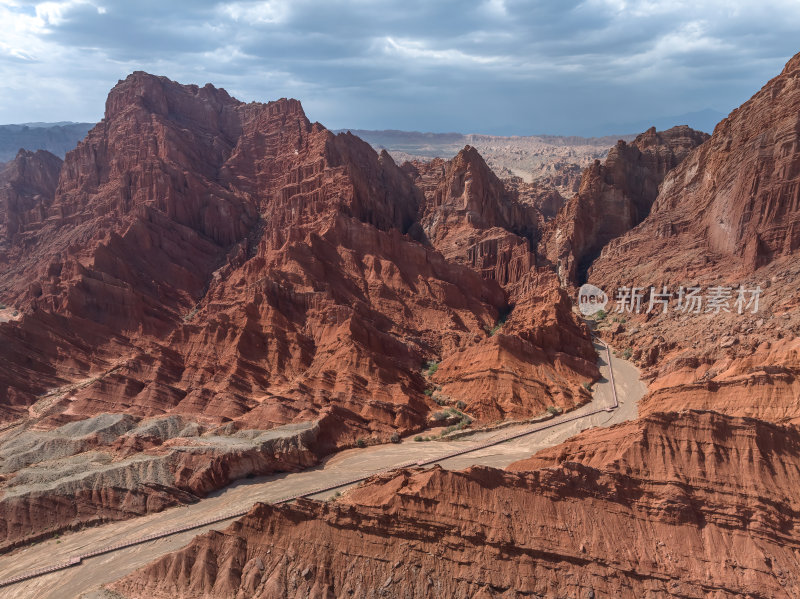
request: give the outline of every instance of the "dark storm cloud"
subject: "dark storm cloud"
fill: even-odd
[[[42,3],[8,0],[0,5],[0,70],[7,93],[0,94],[0,121],[98,119],[107,89],[132,70],[143,69],[187,82],[218,84],[245,100],[267,100],[282,96],[300,97],[310,117],[333,127],[393,128],[521,133],[594,133],[601,124],[677,114],[709,108],[728,112],[755,91],[797,50],[793,41],[800,22],[800,7],[793,0],[673,2],[608,0],[522,1],[408,1],[404,2],[275,0],[269,2],[60,0]]]

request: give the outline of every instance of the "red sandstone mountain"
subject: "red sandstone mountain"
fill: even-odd
[[[537,414],[554,405],[569,409],[589,399],[582,385],[598,375],[586,327],[572,314],[570,300],[549,271],[536,271],[530,249],[536,225],[533,208],[513,202],[477,153],[468,148],[435,185],[441,201],[436,205],[390,157],[349,134],[336,135],[306,118],[297,100],[245,104],[210,86],[187,86],[137,72],[110,91],[105,117],[61,164],[44,154],[21,154],[0,176],[0,220],[3,224],[0,300],[19,315],[0,325],[0,420],[10,424],[0,435],[0,450],[9,453],[43,429],[67,447],[57,455],[37,454],[1,481],[7,524],[1,547],[81,523],[127,517],[202,495],[241,476],[295,468],[356,440],[387,441],[392,434],[421,430],[435,404],[423,391],[437,384],[445,402],[466,402],[466,412],[479,421]],[[271,430],[289,423],[313,428],[315,434],[279,446],[265,457],[248,445],[234,451],[214,440],[244,429]],[[106,438],[68,432],[72,423],[91,423],[102,414],[127,415],[147,431],[161,418],[179,418],[183,428],[151,435],[120,430]],[[160,463],[158,477],[130,487],[140,477],[126,470],[151,461]],[[65,486],[59,479],[59,465],[68,462],[83,475]],[[432,239],[421,244],[419,235],[437,210],[446,227],[428,227]],[[430,359],[441,363],[432,381],[424,378],[421,366]],[[47,493],[25,482],[44,476]],[[102,460],[84,464],[89,450],[100,452]],[[508,322],[497,331],[498,322],[511,311]],[[37,514],[54,513],[46,524]],[[123,461],[141,454],[146,461]],[[187,468],[201,471],[187,479]]]
[[[449,261],[462,264],[503,285],[509,305],[496,324],[489,327],[494,333],[447,355],[433,379],[446,397],[463,397],[468,411],[483,421],[525,416],[532,405],[539,405],[568,386],[569,373],[576,371],[592,375],[583,365],[593,362],[594,351],[581,331],[573,323],[569,298],[549,269],[537,267],[533,251],[545,218],[537,206],[520,201],[518,190],[506,188],[474,148],[467,146],[450,161],[436,160],[426,164],[405,164],[403,168],[414,178],[426,197],[419,224],[411,231],[414,236],[439,251]],[[575,404],[571,392],[554,403]],[[558,384],[547,383],[554,374]]]
[[[645,412],[690,408],[711,409],[772,420],[800,422],[800,299],[800,265],[796,262],[800,242],[800,54],[788,62],[783,72],[717,126],[712,137],[666,176],[648,219],[629,233],[609,243],[590,271],[590,281],[602,286],[612,298],[620,286],[647,287],[645,306],[651,285],[662,291],[665,284],[673,295],[670,314],[633,315],[627,324],[610,325],[606,333],[620,348],[630,345],[633,357],[648,369],[647,375],[655,379],[641,409]],[[701,287],[705,302],[712,286],[731,288],[724,309],[709,314],[707,302],[696,315],[676,311],[679,287]],[[757,314],[748,306],[740,315],[736,306],[739,285],[748,290],[762,288]],[[752,293],[744,293],[744,301],[750,301]]]
[[[224,531],[204,533],[184,549],[164,557],[111,586],[128,599],[218,597],[408,597],[412,598],[523,597],[613,597],[621,599],[645,597],[793,597],[800,593],[795,555],[800,548],[800,534],[796,520],[800,440],[797,429],[708,413],[691,412],[655,416],[602,431],[592,430],[504,471],[479,467],[456,473],[441,470],[403,471],[379,476],[328,504],[305,500],[279,509],[261,504]]]
[[[188,546],[115,583],[112,588],[127,597],[401,596],[406,597],[740,597],[791,598],[800,595],[798,504],[795,490],[800,482],[800,390],[798,382],[800,359],[800,267],[797,263],[799,170],[800,54],[761,91],[717,127],[712,138],[690,152],[694,137],[672,158],[683,157],[670,173],[631,166],[641,201],[654,195],[658,171],[666,175],[645,221],[609,243],[589,273],[589,279],[612,293],[619,285],[758,284],[764,289],[760,314],[646,314],[608,314],[598,329],[645,367],[652,383],[639,420],[607,429],[592,429],[501,471],[490,469],[403,471],[378,476],[332,503],[304,502],[278,508],[260,505],[225,531],[203,534]],[[608,222],[631,226],[650,209],[603,182],[595,196],[591,170],[584,182],[595,199],[605,197],[619,209]],[[573,283],[580,260],[567,243],[566,279]],[[599,204],[575,202],[568,208],[577,214],[601,216]],[[576,224],[567,240],[586,239]],[[614,164],[624,173],[631,164],[615,158]]]
[[[508,308],[508,300],[499,285],[520,280],[531,266],[529,244],[503,228],[520,226],[530,235],[536,223],[516,224],[527,208],[499,201],[504,188],[473,150],[468,157],[483,170],[458,166],[463,189],[450,186],[442,201],[464,194],[467,213],[455,212],[447,230],[475,227],[474,213],[484,219],[476,225],[524,246],[507,261],[458,251],[445,235],[434,235],[433,249],[426,249],[403,235],[413,224],[425,198],[384,152],[381,156],[350,134],[335,135],[306,119],[296,100],[246,105],[211,87],[183,86],[138,72],[119,84],[108,97],[106,117],[65,160],[54,197],[41,200],[45,210],[17,233],[0,276],[0,298],[26,313],[21,324],[4,326],[9,348],[25,335],[39,339],[32,350],[10,353],[0,374],[8,399],[4,404],[7,415],[18,414],[48,388],[93,379],[50,406],[51,417],[59,421],[91,414],[99,408],[149,415],[172,411],[234,420],[247,413],[249,425],[267,426],[312,416],[332,403],[342,403],[371,430],[415,428],[425,412],[419,368],[423,361],[467,347]],[[463,262],[486,276],[482,278],[453,262]]]
[[[584,279],[586,270],[608,242],[626,232],[641,222],[648,214],[657,195],[659,185],[669,171],[679,164],[693,149],[708,139],[708,135],[685,126],[679,126],[659,133],[653,128],[640,135],[630,145],[621,140],[609,152],[604,164],[598,160],[583,172],[578,192],[549,224],[543,235],[540,253],[556,266],[562,283],[574,285]]]

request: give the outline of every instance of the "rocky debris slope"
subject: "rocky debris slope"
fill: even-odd
[[[592,430],[504,471],[479,466],[459,473],[440,470],[406,471],[379,476],[330,503],[306,501],[279,508],[260,505],[224,531],[202,534],[184,549],[165,557],[113,584],[112,589],[127,598],[296,597],[561,597],[761,597],[790,598],[800,592],[795,554],[800,548],[796,514],[800,506],[792,490],[799,484],[800,436],[795,428],[707,413],[691,412],[654,416],[604,430]]]
[[[196,423],[175,415],[143,420],[123,414],[102,414],[92,418],[70,423],[49,431],[40,431],[28,425],[0,433],[0,551],[79,527],[138,516],[183,503],[192,503],[212,491],[243,477],[298,470],[316,464],[321,452],[321,421],[284,426],[266,431],[253,430],[234,432],[231,426],[208,429]]]
[[[602,328],[619,349],[627,347],[652,381],[650,394],[641,404],[644,412],[690,408],[705,408],[777,421],[800,421],[800,397],[798,341],[800,334],[800,267],[796,260],[800,239],[800,54],[789,61],[783,72],[717,126],[712,137],[666,176],[648,219],[630,232],[608,244],[590,272],[590,281],[602,287],[613,298],[621,287],[642,287],[643,313],[649,305],[650,285],[660,294],[667,285],[669,311],[663,315],[661,303],[649,314],[610,314]],[[699,288],[701,305],[697,314],[687,299],[678,304],[681,287],[685,297],[691,288]]]
[[[604,164],[597,160],[583,172],[578,193],[571,198],[543,233],[539,252],[555,266],[563,285],[581,284],[585,279],[587,269],[608,242],[626,232],[638,224],[647,216],[658,193],[659,185],[669,171],[681,163],[691,150],[706,141],[709,136],[685,126],[679,126],[658,133],[653,127],[629,144],[621,140],[610,150]]]

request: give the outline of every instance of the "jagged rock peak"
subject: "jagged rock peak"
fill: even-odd
[[[106,102],[105,120],[111,120],[133,107],[143,108],[149,112],[163,116],[178,115],[185,119],[195,120],[202,125],[206,114],[197,112],[196,106],[204,106],[218,113],[224,110],[246,106],[246,104],[229,95],[225,88],[218,88],[209,83],[202,87],[192,84],[181,84],[163,76],[154,75],[141,71],[135,71],[124,80],[120,80],[110,92]],[[269,108],[269,114],[305,115],[300,100],[288,98],[282,98],[265,104],[254,101],[253,106]]]

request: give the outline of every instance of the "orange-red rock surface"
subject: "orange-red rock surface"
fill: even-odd
[[[301,597],[517,598],[522,597],[674,597],[711,598],[757,597],[790,598],[800,593],[798,498],[794,490],[800,482],[800,436],[796,428],[708,413],[692,412],[654,416],[603,431],[591,430],[528,461],[512,465],[507,472],[478,466],[462,472],[405,471],[379,476],[328,504],[308,501],[278,508],[258,504],[248,515],[221,532],[204,533],[184,549],[166,556],[111,586],[126,598]]]
[[[19,323],[3,323],[2,403],[5,419],[25,414],[25,409],[54,388],[67,389],[39,414],[55,424],[105,411],[150,416],[165,413],[195,414],[211,420],[236,420],[260,428],[317,417],[326,406],[337,404],[349,413],[355,429],[410,431],[422,425],[427,410],[421,364],[471,347],[509,308],[509,297],[499,284],[521,279],[532,266],[529,241],[508,231],[529,208],[505,201],[503,187],[475,152],[439,185],[442,203],[464,202],[463,210],[447,210],[447,231],[471,229],[473,213],[485,220],[475,226],[500,238],[463,248],[455,241],[422,245],[404,234],[429,210],[423,193],[384,151],[380,156],[352,134],[335,135],[305,117],[298,101],[282,100],[265,105],[240,103],[214,87],[185,86],[138,72],[114,88],[108,97],[106,117],[65,160],[54,197],[41,200],[40,213],[17,232],[0,275],[0,298],[25,314]],[[592,364],[577,364],[577,371],[557,394],[568,405],[580,382],[594,375]],[[575,349],[537,347],[523,361],[540,360],[537,352]],[[580,361],[587,355],[585,339],[577,352]],[[519,224],[529,236],[537,223]],[[573,318],[573,334],[585,336]]]
[[[661,315],[659,306],[651,315],[610,314],[601,328],[620,350],[629,347],[652,381],[650,394],[641,404],[642,413],[690,408],[712,409],[735,415],[752,416],[778,422],[800,422],[800,345],[800,264],[796,261],[800,242],[800,130],[797,125],[800,108],[800,54],[789,61],[783,72],[717,126],[712,137],[666,176],[649,217],[635,229],[609,243],[591,269],[589,279],[613,297],[619,287],[645,286],[645,307],[651,284],[660,292],[665,284],[673,295],[670,313]],[[699,315],[676,310],[679,287],[701,287],[703,303]],[[728,288],[728,296],[719,314],[708,301],[712,286]],[[756,287],[761,290],[758,307],[748,304]],[[740,313],[736,303],[741,285],[746,291]]]
[[[8,251],[18,231],[29,223],[41,220],[46,207],[53,199],[62,162],[58,157],[46,151],[32,152],[21,150],[13,161],[6,164],[0,164],[0,236],[0,260],[8,260]]]
[[[598,317],[598,332],[645,368],[651,391],[641,402],[639,420],[606,429],[592,429],[509,467],[506,472],[490,469],[402,471],[379,476],[328,504],[306,501],[279,508],[260,505],[225,531],[205,533],[186,547],[111,585],[125,597],[445,597],[793,598],[800,595],[798,475],[800,471],[800,266],[798,262],[800,54],[762,90],[718,126],[710,140],[685,128],[640,136],[634,144],[618,146],[604,166],[596,165],[584,175],[580,193],[544,231],[543,246],[558,273],[536,265],[521,276],[498,277],[493,254],[471,263],[469,249],[482,242],[492,227],[479,217],[488,204],[471,204],[470,190],[486,184],[466,152],[454,163],[438,162],[416,178],[425,195],[439,200],[427,205],[421,233],[456,261],[491,273],[503,283],[511,311],[506,322],[479,343],[461,350],[458,362],[469,362],[473,371],[512,361],[513,346],[528,338],[541,347],[565,346],[570,327],[558,325],[565,312],[541,313],[539,296],[566,297],[552,282],[574,284],[602,246],[607,244],[589,272],[589,281],[603,287],[612,298],[607,315]],[[678,286],[739,285],[762,288],[759,310],[737,310],[734,295],[724,310],[693,314],[676,309]],[[641,314],[614,311],[617,286],[672,286],[670,310],[646,312],[649,296],[643,293]],[[469,407],[489,420],[513,412],[513,402],[499,401]],[[448,380],[448,362],[460,352],[447,355],[432,378],[445,392],[469,382]],[[513,389],[517,381],[497,367],[498,389]],[[452,216],[472,205],[467,223]],[[524,328],[531,320],[552,325]]]
[[[467,146],[450,161],[434,160],[427,164],[405,164],[403,168],[410,173],[426,197],[420,222],[411,233],[451,261],[463,264],[480,273],[485,279],[497,281],[505,289],[508,305],[498,316],[498,322],[486,325],[487,334],[477,336],[475,342],[446,353],[432,381],[441,387],[443,396],[465,401],[469,413],[480,420],[498,420],[521,417],[552,405],[573,407],[589,400],[589,393],[570,382],[576,372],[592,379],[594,351],[586,341],[587,334],[571,313],[571,301],[549,269],[537,267],[533,250],[545,219],[540,206],[524,200],[518,187],[508,187],[494,174],[474,148]]]
[[[658,133],[654,127],[640,135],[630,145],[621,139],[609,152],[603,165],[597,160],[583,172],[578,193],[570,199],[543,233],[540,251],[556,268],[562,283],[572,285],[583,283],[587,269],[607,243],[639,224],[648,214],[657,195],[659,185],[667,173],[681,162],[691,150],[708,139],[708,135],[685,126],[678,126]]]
[[[422,182],[352,134],[335,134],[307,119],[297,100],[244,104],[212,86],[187,86],[140,72],[120,82],[109,94],[104,118],[62,163],[46,153],[22,153],[0,173],[0,300],[6,307],[0,316],[0,418],[0,445],[95,418],[100,414],[129,415],[138,420],[177,416],[221,437],[303,423],[316,426],[313,445],[282,455],[245,449],[215,461],[216,448],[176,433],[172,445],[188,444],[200,457],[185,458],[139,437],[92,447],[69,443],[75,452],[9,471],[0,484],[0,509],[5,509],[7,528],[0,545],[16,543],[67,527],[134,515],[200,496],[246,474],[294,468],[358,441],[387,442],[393,434],[422,430],[435,403],[425,392],[435,385],[453,403],[463,401],[470,416],[478,421],[537,414],[552,405],[569,409],[589,399],[582,385],[598,375],[587,329],[572,313],[570,302],[550,272],[536,268],[532,248],[541,216],[534,206],[518,202],[471,147]],[[131,476],[123,460],[133,456],[165,467],[155,481]],[[207,470],[211,485],[191,486],[178,474],[187,469]],[[88,459],[85,475],[63,486],[59,473],[66,477]],[[28,466],[45,475],[45,487],[29,486]],[[95,464],[116,461],[113,476],[95,472]],[[423,375],[424,363],[440,363],[434,378]]]

